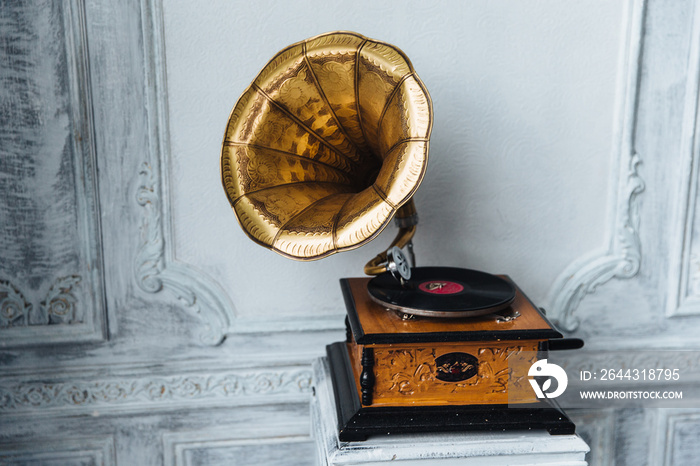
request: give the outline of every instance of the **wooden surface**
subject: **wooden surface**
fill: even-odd
[[[315,387],[312,403],[312,433],[317,447],[319,464],[326,466],[341,465],[406,465],[429,464],[471,466],[480,465],[503,466],[531,465],[558,466],[586,466],[585,456],[589,446],[577,435],[550,435],[546,431],[478,432],[418,434],[400,434],[371,436],[364,442],[341,442],[338,438],[337,419],[327,358],[320,358],[313,363]]]
[[[528,368],[536,361],[538,341],[525,340],[500,342],[462,342],[458,344],[439,344],[434,347],[415,345],[374,345],[374,371],[375,381],[372,393],[372,406],[412,406],[479,405],[518,403],[536,403],[537,399],[526,381]],[[447,382],[436,379],[436,358],[442,355],[455,352],[466,353],[476,356],[479,362],[478,371],[475,376],[461,382]],[[348,348],[358,393],[361,393],[360,382],[362,346],[351,343]],[[517,381],[527,389],[510,393],[507,393],[509,377],[511,381]]]
[[[357,315],[364,335],[401,334],[455,333],[478,332],[513,332],[533,330],[552,330],[551,326],[516,285],[516,299],[511,307],[520,312],[521,316],[509,322],[498,323],[492,315],[471,318],[449,319],[443,319],[419,317],[409,320],[403,320],[394,312],[386,309],[376,302],[372,301],[367,290],[368,277],[348,278],[347,282],[351,291]]]
[[[402,320],[396,312],[386,309],[371,299],[367,289],[368,277],[341,280],[354,337],[348,349],[359,394],[360,390],[361,359],[363,347],[374,348],[374,364],[372,368],[375,380],[372,392],[372,406],[415,406],[508,404],[509,400],[507,388],[510,358],[527,356],[532,363],[536,357],[539,342],[548,339],[545,335],[537,339],[524,339],[535,330],[550,331],[552,337],[558,334],[516,285],[516,299],[510,308],[521,313],[519,317],[509,322],[498,323],[493,315],[458,319],[416,317],[410,320]],[[437,379],[437,358],[448,353],[466,353],[478,359],[478,373],[474,376],[461,382],[446,382]],[[513,395],[511,402],[537,402],[529,392]],[[411,341],[411,337],[416,334],[432,336],[428,341],[417,343]],[[387,343],[368,343],[377,335],[382,336]],[[511,376],[521,379],[527,376],[527,372]],[[530,367],[524,364],[517,367]]]

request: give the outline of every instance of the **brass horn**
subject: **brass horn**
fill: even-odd
[[[432,122],[432,104],[428,93],[406,56],[396,47],[349,32],[335,32],[314,37],[292,45],[278,53],[263,69],[242,95],[230,114],[221,151],[221,173],[225,191],[242,228],[256,242],[294,260],[312,260],[361,246],[376,237],[396,214],[399,232],[391,246],[402,247],[409,243],[416,229],[417,217],[412,198],[425,173]],[[382,273],[385,251],[368,263],[364,270],[369,274]]]

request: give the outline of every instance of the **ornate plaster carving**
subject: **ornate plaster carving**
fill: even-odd
[[[152,85],[145,88],[147,103],[147,115],[149,123],[149,146],[148,157],[141,166],[138,175],[138,189],[136,201],[141,208],[142,226],[140,244],[133,263],[134,273],[139,287],[147,293],[156,294],[166,290],[175,294],[185,306],[185,310],[203,321],[205,328],[200,332],[199,341],[206,345],[217,345],[229,334],[279,331],[334,330],[342,328],[342,321],[335,317],[310,316],[302,319],[262,319],[236,318],[235,305],[217,282],[200,270],[176,260],[174,256],[172,236],[166,214],[169,210],[169,182],[166,169],[171,161],[170,153],[167,90],[162,15],[162,5],[160,0],[149,0],[143,3],[143,15],[144,31],[149,31],[144,46],[148,63],[146,72]]]
[[[194,404],[241,403],[256,396],[264,396],[269,403],[270,397],[281,396],[287,401],[301,395],[305,398],[311,389],[312,373],[310,367],[286,367],[262,370],[238,370],[209,373],[195,372],[175,375],[149,376],[99,377],[97,373],[79,380],[63,381],[59,380],[51,381],[52,376],[38,382],[37,376],[0,380],[0,415],[58,411],[79,412],[108,412],[141,409],[145,406],[156,408],[160,406],[170,409],[179,404],[184,404],[190,407]]]
[[[634,147],[634,135],[636,123],[638,78],[641,61],[641,49],[645,11],[645,0],[631,0],[627,22],[627,33],[623,87],[618,93],[617,113],[620,126],[616,132],[616,142],[614,153],[618,163],[617,189],[614,220],[609,246],[604,252],[591,254],[574,262],[559,276],[550,292],[549,301],[552,313],[560,327],[568,331],[575,331],[580,322],[574,313],[583,298],[588,294],[595,292],[598,287],[614,278],[622,279],[635,277],[639,270],[642,254],[639,232],[639,197],[646,187],[637,169],[643,161]]]
[[[27,325],[29,318],[29,313],[32,307],[25,299],[22,293],[11,283],[6,280],[0,280],[0,328],[7,328],[15,326],[22,326]]]
[[[200,271],[174,260],[172,256],[169,225],[164,219],[167,209],[168,185],[161,167],[166,166],[169,159],[169,146],[167,93],[161,1],[152,0],[143,3],[142,19],[144,31],[149,31],[144,42],[147,73],[153,85],[146,88],[147,114],[149,125],[149,158],[142,164],[139,174],[139,185],[136,195],[136,201],[142,208],[141,242],[135,257],[134,274],[139,287],[147,293],[157,293],[168,289],[183,303],[186,310],[204,323],[199,332],[199,341],[206,345],[219,345],[230,331],[234,313],[233,305],[214,281]]]
[[[147,293],[157,293],[164,289],[172,291],[183,304],[188,312],[203,321],[204,325],[199,334],[200,341],[206,345],[216,345],[222,342],[225,336],[230,330],[233,314],[231,307],[222,291],[218,289],[201,273],[185,265],[168,260],[162,215],[162,205],[156,173],[150,164],[144,163],[140,172],[141,182],[136,198],[142,209],[141,243],[135,259],[135,274],[138,285]]]
[[[51,285],[44,299],[36,306],[26,300],[21,291],[7,280],[0,280],[0,329],[41,325],[54,325],[83,323],[84,319],[81,311],[77,305],[78,299],[73,291],[79,285],[81,278],[78,274],[57,278]]]
[[[70,324],[83,321],[82,315],[77,308],[77,298],[73,292],[74,288],[78,286],[82,278],[77,275],[72,275],[57,279],[51,286],[48,291],[47,295],[41,303],[40,309],[42,310],[41,323],[46,325],[59,324]]]

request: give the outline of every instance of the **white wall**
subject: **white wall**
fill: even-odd
[[[323,32],[347,29],[400,46],[408,55],[432,96],[435,116],[428,172],[416,198],[421,220],[415,246],[422,264],[459,266],[509,274],[540,302],[557,277],[575,258],[604,245],[615,112],[618,58],[623,47],[623,2],[460,2],[319,2],[246,2],[212,1],[203,5],[190,2],[164,2],[164,13],[172,166],[172,204],[176,257],[211,274],[230,293],[241,316],[277,316],[339,315],[343,308],[336,284],[338,277],[362,274],[362,264],[389,243],[393,228],[369,246],[315,263],[296,263],[253,245],[244,235],[231,212],[219,182],[218,161],[224,126],[238,97],[270,58],[284,46]],[[273,285],[275,293],[257,293]]]

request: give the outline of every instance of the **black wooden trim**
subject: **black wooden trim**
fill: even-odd
[[[570,350],[583,348],[584,344],[583,340],[576,338],[564,338],[560,339],[554,339],[549,342],[549,350],[551,351]]]
[[[575,433],[575,426],[554,400],[544,400],[539,403],[510,407],[506,405],[444,406],[426,407],[362,407],[360,403],[345,344],[340,342],[327,346],[338,421],[339,441],[361,441],[372,435],[431,432],[468,431],[546,430],[553,435],[567,435]]]
[[[370,344],[411,343],[450,342],[483,341],[492,341],[541,340],[562,337],[558,332],[547,329],[529,329],[525,330],[501,331],[477,331],[413,333],[409,334],[403,333],[393,333],[371,334],[365,335],[358,340],[356,335],[356,343],[363,345]]]
[[[344,318],[345,334],[346,342],[348,343],[352,343],[353,339],[352,331],[350,325],[348,316],[346,315],[345,320]]]
[[[362,372],[360,376],[360,383],[362,395],[361,403],[365,406],[368,406],[372,404],[372,397],[375,380],[373,369],[374,363],[374,349],[370,347],[364,347],[362,351],[361,363],[362,367]]]
[[[338,430],[342,434],[347,421],[353,417],[361,408],[360,399],[358,395],[350,362],[345,344],[341,342],[336,342],[326,347],[327,356],[328,356],[336,410],[338,421]],[[349,440],[364,440],[364,438],[352,438]]]
[[[340,279],[340,284],[346,308],[350,326],[354,337],[357,344],[364,337],[364,333],[362,329],[356,309],[356,305],[352,293],[348,279]]]
[[[538,343],[537,360],[544,359],[548,358],[549,344],[549,340],[543,340]]]

